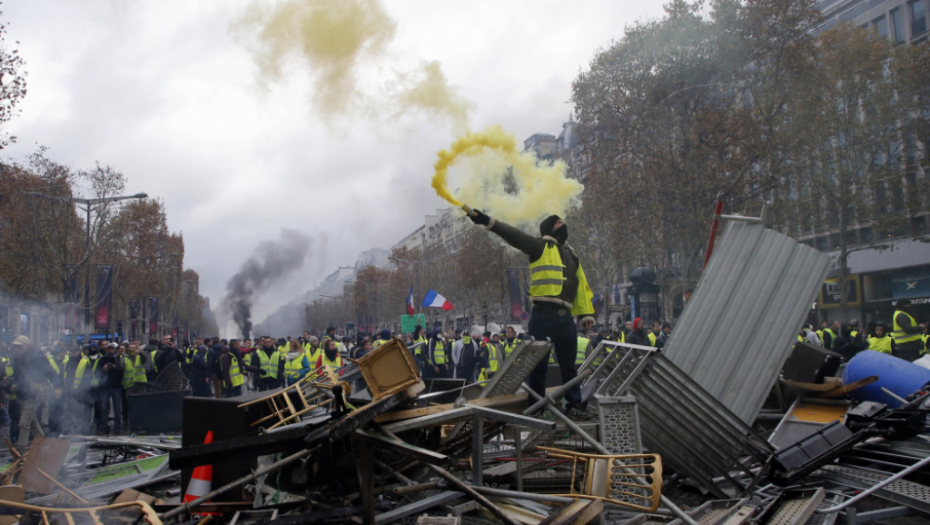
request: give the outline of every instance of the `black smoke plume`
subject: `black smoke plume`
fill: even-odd
[[[227,292],[223,301],[224,308],[231,313],[244,338],[250,338],[252,329],[251,312],[254,295],[263,291],[276,282],[302,267],[309,253],[311,239],[306,235],[295,230],[282,229],[279,241],[264,241],[254,250],[253,254],[242,266],[238,273],[231,278],[227,284]]]

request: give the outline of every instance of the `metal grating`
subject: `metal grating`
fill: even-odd
[[[618,398],[611,398],[597,397],[598,410],[600,427],[603,434],[600,439],[601,443],[612,454],[642,454],[642,448],[639,423],[636,404],[636,399],[631,395]]]
[[[619,397],[627,394],[628,384],[634,376],[645,368],[656,353],[655,348],[603,340],[587,358],[578,371],[579,375],[588,369],[592,370],[591,376],[583,382],[582,393],[584,399],[589,399],[592,393],[607,397]],[[634,370],[633,373],[621,374],[620,369]]]
[[[784,500],[766,521],[766,525],[804,525],[810,518],[823,500],[825,493],[822,487],[812,491],[804,491],[794,496]]]
[[[492,397],[517,393],[530,373],[542,359],[549,355],[552,345],[547,342],[533,342],[518,346],[512,351],[501,367],[482,392],[480,397]]]
[[[753,462],[765,463],[773,449],[747,425],[665,357],[652,349],[650,358],[628,359],[619,354],[617,367],[610,373],[636,398],[638,416],[642,431],[643,444],[647,450],[661,454],[666,465],[690,477],[697,485],[721,498],[728,498],[727,490],[740,492],[745,488],[733,474],[740,473],[747,479],[754,479],[749,464]],[[617,345],[612,353],[641,352],[640,347],[626,348],[630,345]],[[721,478],[720,485],[713,478]],[[589,380],[598,380],[593,375]]]
[[[670,360],[748,425],[755,419],[790,352],[793,342],[828,271],[830,257],[760,224],[729,222],[717,246],[663,353]]]
[[[873,494],[878,497],[911,507],[922,512],[930,514],[930,487],[903,479],[899,479],[887,485]],[[818,470],[816,474],[852,488],[863,490],[867,489],[888,478],[890,474],[855,468],[836,465],[827,465]]]
[[[642,453],[640,430],[636,407],[636,401],[634,397],[628,396],[617,398],[609,398],[597,396],[598,411],[601,433],[600,442],[612,454],[634,455]],[[648,497],[648,491],[642,489],[626,488],[627,491],[638,494],[641,498],[637,498],[625,495],[614,496],[618,500],[637,505],[642,504],[642,499]],[[634,472],[641,475],[646,474],[643,468],[634,468]]]

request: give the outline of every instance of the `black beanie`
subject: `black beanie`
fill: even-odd
[[[562,219],[557,215],[551,215],[542,221],[540,225],[540,235],[544,236],[551,235],[553,228],[557,221]]]

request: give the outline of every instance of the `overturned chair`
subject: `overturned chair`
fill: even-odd
[[[662,468],[661,457],[656,454],[606,455],[589,454],[547,447],[536,447],[550,458],[572,460],[571,490],[569,494],[558,494],[558,496],[597,500],[642,511],[653,512],[657,510],[660,502],[662,482]]]

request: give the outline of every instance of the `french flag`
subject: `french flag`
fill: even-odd
[[[431,289],[425,296],[422,305],[423,307],[438,307],[444,310],[452,310],[453,306],[448,300]]]
[[[413,315],[415,311],[414,299],[413,294],[413,286],[411,286],[407,299],[407,311],[408,315]]]

